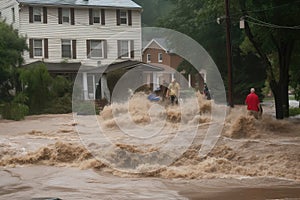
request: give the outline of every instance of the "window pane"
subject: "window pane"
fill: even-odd
[[[62,9],[62,19],[64,23],[69,23],[69,9]]]
[[[150,62],[151,60],[151,54],[147,54],[147,61]]]
[[[71,41],[69,40],[62,40],[62,57],[65,58],[71,58]]]
[[[158,56],[158,61],[161,62],[162,62],[162,53],[159,53]]]
[[[120,11],[120,20],[121,24],[127,24],[127,12],[125,11]]]
[[[33,7],[33,11],[34,21],[37,22],[41,22],[41,8],[39,8],[35,7],[34,9]]]
[[[90,45],[91,47],[91,57],[103,57],[103,48],[101,40],[92,40]]]
[[[127,41],[123,40],[122,42],[121,40],[121,57],[125,57],[128,58],[129,56],[129,46],[128,45],[129,41]]]
[[[34,40],[33,46],[34,48],[34,56],[38,56],[41,57],[42,55],[42,40]]]
[[[100,11],[98,9],[94,9],[93,11],[93,15],[94,23],[100,23]]]

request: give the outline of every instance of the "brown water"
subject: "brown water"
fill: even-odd
[[[197,124],[197,133],[190,146],[169,165],[161,166],[153,171],[149,170],[152,166],[146,163],[137,166],[141,173],[132,173],[116,168],[100,159],[96,159],[92,150],[98,146],[94,135],[82,142],[82,134],[78,135],[77,130],[81,127],[88,127],[90,116],[84,116],[84,121],[74,121],[72,114],[29,116],[26,120],[17,122],[5,120],[0,120],[0,199],[27,199],[47,197],[58,197],[62,199],[300,199],[300,126],[299,119],[275,120],[271,115],[274,111],[272,107],[266,107],[262,120],[258,120],[246,115],[244,106],[237,106],[229,111],[225,121],[222,133],[213,149],[204,157],[199,157],[199,151],[204,140],[205,134],[214,120],[210,115],[213,103],[205,100],[199,95],[197,109],[193,108],[190,103],[186,103],[185,112],[175,106],[158,105],[144,100],[142,94],[131,100],[128,109],[131,117],[136,124],[144,130],[150,129],[153,124],[158,128],[163,124],[161,131],[163,134],[156,137],[147,137],[142,143],[131,135],[122,135],[119,125],[123,123],[126,130],[132,127],[123,116],[128,113],[126,106],[119,104],[114,108],[108,107],[96,118],[106,135],[114,143],[115,148],[109,148],[104,152],[99,152],[109,156],[113,155],[120,162],[125,162],[121,153],[127,153],[150,154],[158,150],[174,137],[174,132],[181,128],[188,138],[190,128]],[[134,136],[141,136],[139,132],[133,132]],[[113,115],[117,109],[118,117]],[[135,157],[128,162],[133,162]]]

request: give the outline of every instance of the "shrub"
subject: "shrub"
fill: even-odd
[[[16,121],[24,119],[27,114],[29,113],[29,109],[27,105],[19,103],[14,103],[15,102],[11,103],[5,103],[3,108],[2,111],[2,117],[5,119],[18,120]]]
[[[60,114],[71,113],[72,111],[72,102],[70,94],[67,94],[62,97],[58,97],[54,99],[51,102],[47,108],[43,110],[44,113],[53,114]]]
[[[290,108],[289,111],[289,115],[292,116],[300,115],[300,108]]]

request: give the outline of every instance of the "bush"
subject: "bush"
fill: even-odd
[[[292,116],[300,115],[300,108],[290,108],[289,111],[289,115]]]
[[[43,110],[43,113],[54,114],[60,114],[71,113],[72,111],[72,102],[70,94],[67,94],[62,97],[55,98],[47,108]]]
[[[16,121],[24,119],[27,114],[29,113],[29,109],[27,105],[19,103],[5,103],[3,108],[2,111],[2,117],[5,119],[18,120]]]

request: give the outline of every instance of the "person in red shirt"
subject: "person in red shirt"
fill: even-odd
[[[247,95],[245,102],[247,105],[248,114],[253,115],[257,120],[259,116],[260,107],[260,104],[258,96],[255,93],[255,89],[253,88],[250,89],[250,94]]]

